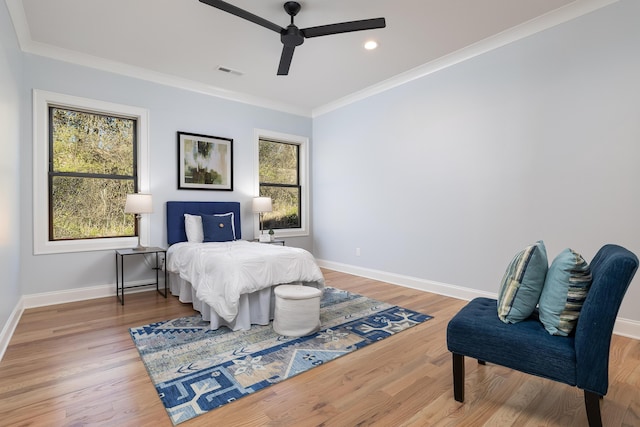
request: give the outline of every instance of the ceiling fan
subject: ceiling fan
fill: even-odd
[[[346,22],[312,27],[301,29],[294,25],[294,18],[301,9],[301,5],[295,1],[288,1],[284,3],[284,8],[286,12],[291,18],[291,24],[286,29],[276,24],[242,9],[221,0],[199,0],[201,2],[239,17],[279,33],[283,44],[283,48],[277,73],[277,75],[288,75],[289,70],[295,48],[303,43],[305,38],[315,37],[350,32],[381,28],[386,27],[385,18],[377,18]]]

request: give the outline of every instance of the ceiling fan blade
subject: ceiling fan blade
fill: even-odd
[[[386,26],[385,18],[376,18],[370,19],[333,24],[311,27],[300,30],[306,38],[335,34],[350,32],[373,29],[382,28]]]
[[[283,46],[283,48],[279,65],[277,75],[288,75],[289,70],[294,52],[296,46]]]
[[[256,15],[221,0],[200,0],[200,2],[229,13],[279,33],[280,33],[286,30],[278,25]]]

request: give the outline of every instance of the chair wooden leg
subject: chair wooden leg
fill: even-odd
[[[584,390],[584,397],[589,427],[602,427],[602,423],[600,409],[600,402],[601,396],[595,393]]]
[[[459,402],[464,402],[465,370],[464,360],[464,356],[456,353],[452,353],[453,359],[453,371],[454,399]]]

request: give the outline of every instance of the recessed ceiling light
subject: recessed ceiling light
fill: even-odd
[[[367,41],[364,45],[364,48],[368,50],[373,50],[377,48],[378,47],[378,43],[376,41],[372,40],[369,40],[371,41]]]

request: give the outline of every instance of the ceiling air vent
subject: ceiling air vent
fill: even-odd
[[[234,75],[241,76],[243,75],[243,73],[237,70],[232,69],[228,67],[222,66],[218,66],[217,69],[219,71]]]

